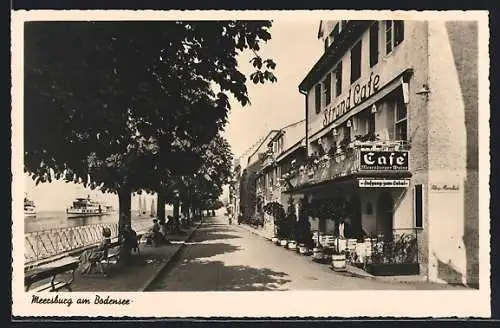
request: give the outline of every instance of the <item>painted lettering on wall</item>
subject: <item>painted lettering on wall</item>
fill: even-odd
[[[371,72],[368,80],[364,83],[358,83],[351,87],[346,97],[340,101],[334,106],[330,106],[324,110],[323,127],[328,125],[348,112],[353,108],[361,103],[379,90],[380,86],[380,76]]]
[[[459,185],[457,184],[431,184],[431,191],[436,192],[455,192],[459,191]]]
[[[409,155],[408,151],[361,151],[360,162],[360,169],[369,171],[380,170],[403,170],[401,171],[408,170]]]

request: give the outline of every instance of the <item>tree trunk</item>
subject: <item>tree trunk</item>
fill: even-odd
[[[127,186],[123,186],[118,190],[119,206],[119,231],[121,235],[121,231],[122,232],[125,225],[131,225],[131,188]]]
[[[125,225],[131,226],[131,188],[128,186],[123,186],[118,190],[119,206],[119,240],[123,240],[122,239],[123,232]],[[123,243],[121,243],[119,259],[119,262],[126,262],[129,258],[130,255],[129,250],[123,247]]]
[[[175,232],[178,233],[180,229],[179,228],[179,209],[180,201],[178,198],[174,200],[173,209],[173,217],[175,228]]]
[[[164,221],[165,219],[165,196],[164,192],[157,192],[157,218],[159,221],[163,219]]]

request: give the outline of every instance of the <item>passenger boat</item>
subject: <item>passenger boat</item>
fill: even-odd
[[[82,217],[85,216],[99,216],[108,215],[114,212],[112,206],[107,205],[91,199],[89,194],[87,198],[77,198],[73,202],[71,207],[67,208],[66,212],[68,218]]]
[[[36,211],[36,207],[33,200],[28,199],[25,195],[24,202],[24,216],[27,217],[35,217],[37,213]]]

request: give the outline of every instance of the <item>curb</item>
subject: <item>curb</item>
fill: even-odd
[[[254,229],[247,226],[243,224],[239,224],[241,225],[237,225],[240,227],[247,231],[248,231],[253,234],[258,236],[267,240],[271,240],[271,238],[264,236],[254,231]]]
[[[186,243],[190,241],[196,232],[203,223],[202,220],[194,229],[187,238],[183,241],[181,245],[167,261],[162,265],[158,269],[153,276],[148,279],[138,291],[141,292],[148,291],[149,288],[155,283],[159,276],[163,274],[166,268],[173,263],[178,260],[182,251],[186,246]]]

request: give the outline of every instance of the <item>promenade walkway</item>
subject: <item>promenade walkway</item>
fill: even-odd
[[[391,282],[406,284],[417,284],[422,283],[429,284],[425,276],[421,275],[390,276],[375,276],[357,267],[351,265],[347,265],[347,270],[341,274],[354,277],[367,279],[371,279],[380,281]],[[270,240],[271,238],[267,231],[244,224],[240,224],[239,227],[265,239]]]
[[[134,254],[134,261],[126,266],[112,265],[108,271],[108,277],[90,276],[82,276],[77,273],[71,289],[76,292],[127,292],[144,291],[167,266],[174,260],[176,256],[185,245],[193,236],[195,232],[202,223],[199,221],[194,223],[191,227],[182,229],[184,233],[180,235],[170,235],[169,238],[172,244],[154,247],[146,246],[143,242],[140,246],[140,256]],[[34,289],[36,285],[44,283],[44,281],[32,286]]]

